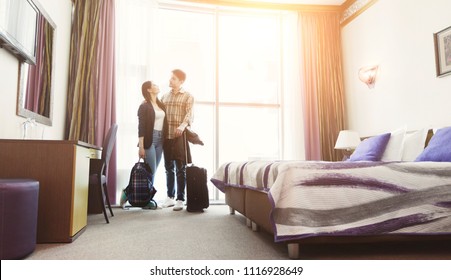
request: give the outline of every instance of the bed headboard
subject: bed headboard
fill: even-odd
[[[427,135],[425,142],[425,147],[427,146],[434,133],[433,130],[434,129],[429,129]],[[362,141],[368,138],[373,137],[371,136],[367,136],[365,137],[361,137],[361,139]],[[416,131],[414,131],[409,131],[406,133],[412,133]]]

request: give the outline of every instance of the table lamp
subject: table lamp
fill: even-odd
[[[339,132],[339,133],[334,149],[338,149],[343,150],[344,157],[343,160],[345,160],[349,158],[355,148],[360,144],[361,140],[358,133],[355,131],[347,130],[343,130]]]

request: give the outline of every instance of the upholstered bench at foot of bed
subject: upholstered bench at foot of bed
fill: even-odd
[[[39,182],[34,180],[26,179],[0,179],[0,259],[21,259],[33,252],[36,246],[38,204],[39,186]]]

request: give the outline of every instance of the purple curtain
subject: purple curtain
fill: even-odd
[[[98,91],[96,103],[96,114],[95,137],[96,145],[101,146],[106,135],[112,124],[116,123],[115,88],[115,47],[114,43],[115,39],[115,25],[114,0],[103,0],[100,9],[100,14],[98,44],[97,58],[99,74],[98,87]],[[108,168],[108,188],[109,196],[112,202],[116,201],[116,148],[114,148]]]
[[[39,14],[38,17],[37,33],[36,60],[36,65],[29,65],[28,78],[26,89],[25,109],[38,113],[40,111],[39,104],[39,99],[41,94],[45,94],[42,91],[43,81],[40,77],[44,78],[45,76],[43,74],[44,69],[36,66],[42,65],[40,66],[44,65],[43,60],[44,62],[45,49],[44,30],[46,21],[43,15]]]

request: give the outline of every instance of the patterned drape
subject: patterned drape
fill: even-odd
[[[336,161],[342,158],[339,152],[333,149],[339,132],[344,128],[344,102],[343,77],[341,51],[340,28],[339,21],[341,15],[337,12],[300,12],[299,21],[301,33],[302,64],[303,104],[305,135],[306,160],[317,160]]]
[[[95,104],[97,73],[97,52],[98,38],[97,38],[99,19],[100,1],[78,0],[74,0],[74,6],[71,37],[70,55],[69,76],[69,82],[67,100],[66,138],[70,140],[79,140],[93,144],[95,143]]]
[[[114,0],[73,0],[74,6],[72,23],[71,44],[69,68],[69,82],[67,98],[67,108],[65,137],[69,140],[79,140],[102,147],[104,139],[112,124],[116,122],[115,99],[115,79],[114,30],[115,26],[114,11]],[[108,169],[108,184],[110,199],[114,203],[116,194],[116,154],[114,149]]]

